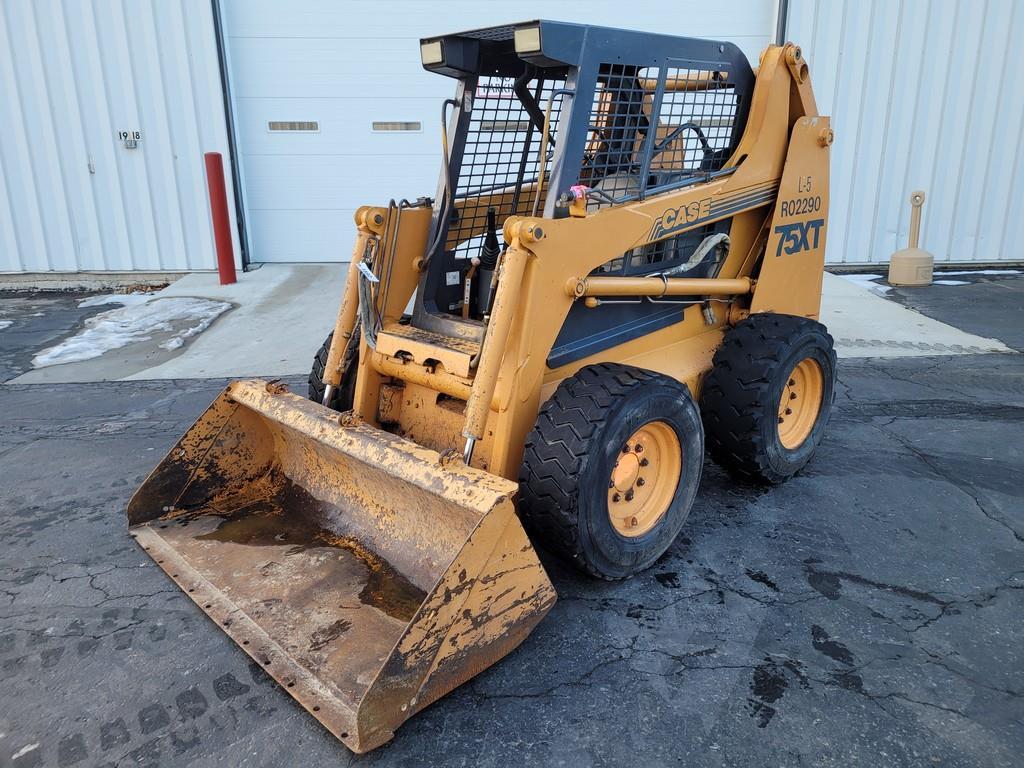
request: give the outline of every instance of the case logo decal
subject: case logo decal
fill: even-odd
[[[671,208],[665,211],[655,222],[652,228],[649,240],[654,240],[681,229],[702,219],[708,218],[711,214],[712,197],[691,202],[677,208]]]

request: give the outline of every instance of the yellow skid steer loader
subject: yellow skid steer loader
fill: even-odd
[[[828,202],[830,123],[818,113],[800,48],[768,46],[755,72],[733,44],[548,21],[536,21],[424,39],[420,51],[425,69],[456,80],[456,95],[442,105],[442,171],[435,196],[357,210],[355,244],[336,326],[313,363],[308,399],[273,381],[234,381],[179,441],[129,503],[130,532],[177,584],[291,695],[351,749],[361,753],[385,743],[403,721],[512,651],[552,607],[557,597],[532,545],[541,544],[596,577],[619,580],[650,566],[676,539],[697,493],[705,450],[740,478],[779,483],[806,465],[822,436],[833,399],[836,355],[818,318]]]

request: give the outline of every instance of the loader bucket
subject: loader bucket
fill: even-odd
[[[296,700],[354,752],[365,752],[386,742],[402,722],[513,650],[553,605],[556,595],[516,516],[511,498],[517,484],[441,456],[414,443],[360,423],[261,380],[233,382],[182,438],[132,498],[128,508],[130,532],[171,578]]]

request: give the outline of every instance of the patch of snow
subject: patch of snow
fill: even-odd
[[[0,320],[0,330],[2,330],[9,327],[13,325],[13,321],[9,320]]]
[[[150,292],[148,293],[114,294],[107,294],[88,297],[82,300],[78,303],[78,307],[81,308],[118,303],[127,306],[131,306],[145,303],[156,294]]]
[[[36,742],[25,746],[20,749],[12,755],[11,760],[16,760],[33,751],[39,748],[40,743]]]
[[[932,284],[941,285],[967,285],[970,281],[943,279],[948,277],[978,275],[1011,275],[1024,274],[1024,270],[1005,270],[992,269],[986,270],[950,271],[935,272],[935,278]],[[887,295],[894,287],[884,283],[880,283],[875,281],[884,281],[886,277],[880,274],[841,274],[837,276],[854,283],[878,295]]]
[[[1011,275],[1024,274],[1023,270],[1001,270],[994,269],[990,270],[976,270],[954,271],[947,271],[935,272],[935,276],[952,276],[975,275]]]
[[[883,295],[892,290],[891,286],[878,283],[874,281],[884,279],[884,276],[880,274],[840,274],[839,276],[846,280],[850,281],[879,295]]]
[[[149,340],[157,332],[173,333],[171,337],[160,344],[161,348],[171,350],[180,348],[187,339],[204,331],[216,318],[230,307],[230,303],[203,298],[175,297],[151,299],[141,294],[113,295],[114,300],[131,299],[125,306],[103,312],[85,321],[85,326],[79,333],[55,346],[42,351],[32,361],[37,368],[91,359],[132,343]],[[135,300],[136,296],[144,296],[142,301]]]

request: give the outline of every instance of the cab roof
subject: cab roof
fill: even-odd
[[[421,51],[424,55],[424,66],[427,70],[458,78],[473,75],[519,76],[523,71],[523,62],[547,69],[566,71],[568,67],[584,67],[603,63],[654,66],[678,59],[718,65],[730,64],[730,70],[744,79],[753,76],[749,63],[737,46],[727,42],[549,20],[533,20],[440,35],[421,39]]]

